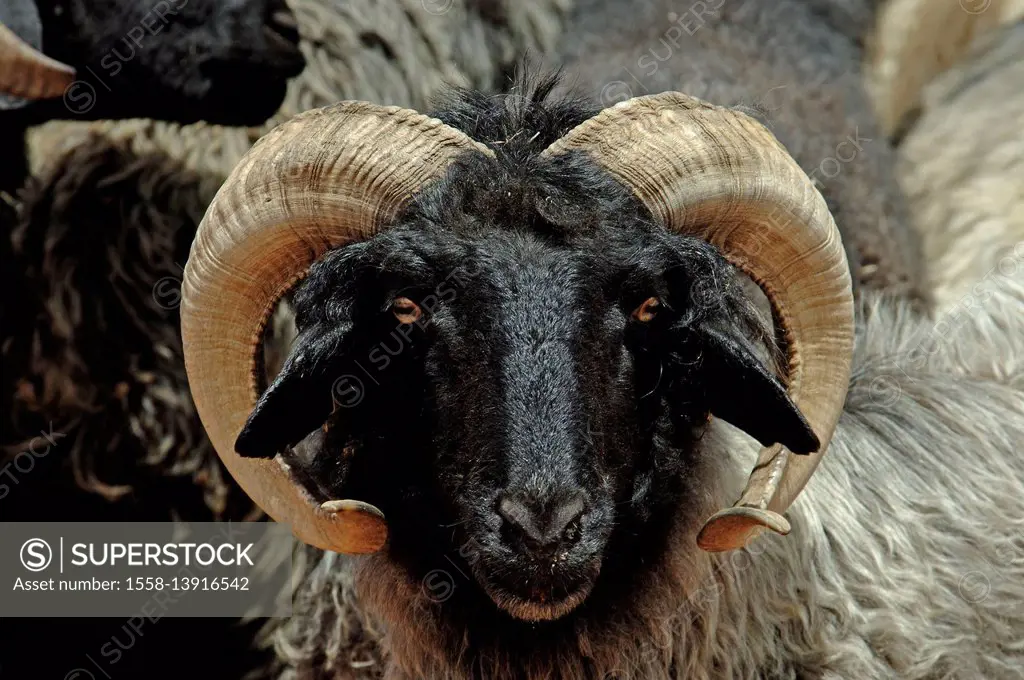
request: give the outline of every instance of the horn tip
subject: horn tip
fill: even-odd
[[[722,552],[742,548],[767,529],[782,535],[789,534],[791,527],[787,519],[778,513],[764,509],[746,506],[735,506],[719,511],[707,520],[697,536],[697,544],[703,550],[709,552]]]
[[[387,526],[384,515],[378,508],[370,504],[355,500],[330,500],[321,504],[319,508],[325,521],[325,549],[335,552],[350,554],[368,554],[378,552],[385,544],[388,534]]]

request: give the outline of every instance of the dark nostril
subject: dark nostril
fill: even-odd
[[[566,498],[545,502],[538,502],[516,496],[504,496],[499,502],[498,511],[512,532],[535,548],[552,548],[574,542],[578,537],[578,522],[585,509],[584,499],[581,494],[573,494]]]

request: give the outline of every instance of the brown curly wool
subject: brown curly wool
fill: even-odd
[[[20,194],[19,213],[5,229],[11,251],[4,268],[18,292],[4,309],[3,412],[8,419],[2,442],[9,456],[25,450],[42,429],[60,432],[56,447],[46,455],[52,465],[69,466],[77,485],[133,509],[132,519],[167,519],[174,508],[209,520],[224,515],[230,502],[249,507],[241,493],[234,499],[204,435],[187,390],[178,327],[181,271],[193,233],[218,182],[187,171],[160,154],[136,155],[127,145],[89,136],[45,176],[31,180]],[[69,508],[47,511],[47,494],[40,488],[57,481],[46,474],[36,474],[14,490],[7,506],[29,519],[70,519]]]

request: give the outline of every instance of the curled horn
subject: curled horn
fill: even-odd
[[[289,524],[297,538],[321,549],[351,553],[378,551],[388,536],[383,514],[373,506],[356,501],[316,500],[279,459],[242,458],[235,450],[235,442],[258,397],[257,359],[265,326],[276,303],[324,252],[352,241],[366,239],[388,224],[424,184],[440,176],[457,156],[467,151],[491,152],[461,132],[414,111],[359,102],[345,102],[298,115],[261,139],[247,154],[219,190],[200,225],[184,273],[181,318],[185,360],[191,390],[201,418],[222,461],[249,496],[275,520]]]
[[[0,93],[28,99],[40,99],[60,96],[74,79],[75,72],[73,68],[44,55],[19,38],[16,34],[4,25],[0,23]]]
[[[635,192],[655,217],[670,229],[695,235],[717,246],[730,262],[746,273],[762,288],[771,304],[788,352],[787,389],[822,444],[817,452],[797,457],[778,444],[762,449],[740,499],[731,507],[717,512],[705,523],[696,540],[705,551],[737,549],[766,528],[785,535],[791,528],[783,515],[812,475],[825,452],[841,412],[848,387],[853,349],[853,303],[851,277],[838,231],[824,201],[807,176],[768,130],[744,114],[672,92],[628,100],[601,112],[551,145],[544,153],[551,155],[581,151]]]

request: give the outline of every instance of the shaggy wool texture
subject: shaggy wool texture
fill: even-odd
[[[4,509],[24,519],[69,519],[75,497],[66,493],[69,480],[108,501],[125,503],[119,509],[135,519],[167,519],[176,511],[195,519],[222,517],[232,501],[240,508],[251,508],[247,498],[228,484],[202,428],[189,395],[181,353],[178,313],[182,269],[196,228],[218,185],[159,154],[140,155],[100,137],[86,138],[46,176],[29,182],[2,226],[9,251],[3,266],[14,294],[2,311],[4,328],[2,394],[4,461],[20,455],[43,430],[61,433],[38,469],[13,488]],[[55,506],[45,488],[63,489],[67,504]],[[68,469],[71,475],[43,473],[44,465]]]
[[[921,115],[899,146],[899,174],[917,230],[921,234],[937,309],[943,312],[970,296],[974,285],[992,273],[1014,276],[1024,282],[1024,20],[978,39],[963,62],[939,77],[924,90]]]
[[[273,633],[281,678],[519,678],[604,679],[819,678],[912,679],[957,678],[1018,679],[1024,677],[1024,607],[1024,461],[1018,448],[1024,439],[1024,314],[1024,285],[998,274],[981,282],[986,300],[933,322],[900,302],[869,293],[861,303],[854,371],[845,410],[824,463],[789,513],[794,531],[787,537],[765,536],[741,551],[713,556],[695,550],[693,526],[677,525],[668,551],[632,587],[630,605],[603,620],[579,621],[575,645],[557,659],[509,658],[494,650],[485,659],[437,627],[437,609],[445,606],[435,585],[412,582],[383,555],[357,558],[306,551],[309,576],[297,590],[296,615]],[[721,424],[705,445],[720,463],[707,497],[693,501],[710,507],[736,496],[757,449],[744,436]],[[451,570],[451,588],[476,587]],[[451,672],[462,663],[476,673]]]

